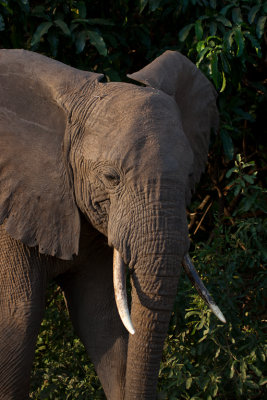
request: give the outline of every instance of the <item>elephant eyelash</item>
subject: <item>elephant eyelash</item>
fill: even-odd
[[[118,186],[120,182],[120,176],[118,174],[104,173],[102,176],[102,181],[105,185],[106,187],[110,188],[114,188]]]
[[[119,184],[120,180],[120,179],[119,175],[115,174],[105,173],[103,175],[106,180],[111,183],[115,186],[115,185]]]
[[[98,176],[99,178],[105,186],[109,189],[113,189],[117,187],[120,184],[121,180],[120,175],[116,169],[112,167],[106,166],[98,170]]]

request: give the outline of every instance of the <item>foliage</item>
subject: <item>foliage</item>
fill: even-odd
[[[264,366],[266,355],[263,326],[266,315],[264,300],[266,293],[266,196],[265,185],[266,157],[264,135],[266,112],[266,66],[267,46],[266,25],[267,3],[261,0],[163,0],[76,0],[0,0],[0,47],[32,49],[76,67],[105,73],[108,80],[126,80],[126,73],[136,71],[167,49],[179,50],[193,61],[214,84],[219,93],[218,102],[221,118],[219,134],[212,136],[207,172],[200,182],[188,213],[190,235],[195,263],[209,289],[215,296],[227,319],[225,326],[215,320],[188,282],[182,279],[179,289],[161,366],[159,384],[160,399],[249,399],[263,398],[266,387],[266,372]],[[38,340],[32,380],[31,399],[91,399],[104,398],[100,384],[79,340],[74,336],[64,308],[62,296],[53,285],[49,291],[47,310]]]
[[[164,357],[161,367],[160,380],[160,399],[210,399],[214,398],[225,399],[246,399],[263,398],[267,379],[266,374],[265,361],[267,354],[266,337],[263,330],[265,309],[264,294],[266,290],[266,274],[262,264],[266,262],[267,254],[263,254],[262,250],[266,241],[266,222],[261,225],[255,218],[245,221],[241,220],[237,221],[235,227],[224,227],[217,221],[214,239],[212,244],[203,243],[199,242],[195,247],[194,254],[203,278],[212,293],[216,294],[217,303],[220,304],[227,319],[227,325],[219,323],[188,284],[183,281],[183,287],[179,291],[170,329],[168,339],[165,344]]]
[[[84,400],[101,399],[105,398],[101,385],[98,378],[95,373],[93,365],[91,364],[79,339],[74,335],[72,326],[65,306],[64,299],[60,290],[53,282],[49,288],[45,317],[42,323],[40,332],[38,337],[35,358],[34,368],[32,373],[31,382],[32,389],[30,395],[30,399],[41,400],[59,400],[64,399],[68,400],[77,399]]]

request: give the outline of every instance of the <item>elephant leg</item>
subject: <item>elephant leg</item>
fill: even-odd
[[[28,399],[30,375],[34,355],[35,345],[44,309],[45,288],[46,278],[44,272],[44,268],[41,268],[41,260],[35,249],[30,249],[8,236],[0,225],[0,396],[1,400],[21,400]]]
[[[115,302],[114,295],[112,271],[113,270],[112,251],[107,245],[97,241],[92,248],[90,244],[90,252],[87,256],[86,264],[77,266],[70,271],[59,277],[58,281],[63,290],[71,318],[75,329],[82,341],[94,365],[108,399],[115,400],[122,400],[124,397],[124,384],[126,363],[127,343],[128,334],[122,324],[118,314]]]

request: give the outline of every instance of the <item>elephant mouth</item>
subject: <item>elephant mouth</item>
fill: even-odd
[[[119,252],[114,248],[113,263],[113,279],[115,298],[116,303],[119,315],[123,324],[129,333],[133,335],[135,332],[131,319],[127,300],[126,285],[126,266]],[[216,304],[200,278],[195,268],[189,255],[187,253],[182,260],[182,265],[187,275],[195,287],[197,291],[201,297],[206,303],[211,310],[221,322],[226,323],[225,317]]]

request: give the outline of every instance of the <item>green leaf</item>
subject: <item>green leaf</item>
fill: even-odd
[[[220,134],[222,142],[225,155],[229,160],[232,160],[234,155],[234,147],[232,139],[227,130],[223,129],[221,129]]]
[[[161,0],[149,0],[149,10],[152,12],[154,12],[159,6],[161,2]]]
[[[226,178],[229,178],[235,171],[236,173],[236,168],[234,167],[230,169],[229,169],[226,174]]]
[[[205,41],[199,41],[196,46],[196,49],[199,54],[204,48],[205,50],[206,46]]]
[[[267,377],[264,377],[260,379],[259,384],[260,386],[265,385],[267,384]]]
[[[259,385],[255,382],[254,382],[251,380],[246,380],[246,386],[252,389],[259,389]]]
[[[230,51],[232,47],[234,41],[234,37],[235,31],[233,30],[228,32],[227,32],[225,36],[224,37],[224,41],[226,45],[227,50]]]
[[[255,179],[256,178],[250,175],[244,175],[243,177],[245,181],[251,184],[253,184]]]
[[[18,2],[21,8],[21,11],[22,9],[25,13],[29,13],[30,8],[29,5],[29,0],[20,0],[20,2]],[[10,4],[10,1],[9,2]]]
[[[261,16],[258,20],[258,22],[256,28],[256,33],[259,39],[260,38],[261,38],[264,33],[265,24],[266,22],[267,16]]]
[[[243,34],[240,27],[237,27],[235,30],[234,35],[235,41],[237,45],[237,51],[236,56],[239,57],[242,55],[245,47],[245,42]]]
[[[204,324],[206,321],[206,317],[207,316],[203,315],[199,325],[197,326],[197,330],[201,330],[203,328]]]
[[[197,20],[199,21],[196,21],[195,26],[195,30],[196,36],[198,40],[201,40],[203,36],[203,30],[201,22],[201,20]]]
[[[232,8],[233,6],[234,8],[234,4],[230,4],[226,6],[221,9],[220,14],[224,16],[227,14],[228,10]]]
[[[220,74],[218,68],[218,57],[216,53],[212,54],[211,65],[211,75],[214,83],[217,89],[219,87],[220,81]]]
[[[222,85],[220,91],[221,94],[225,89],[226,87],[226,81],[227,83],[226,79],[225,74],[226,73],[222,72]]]
[[[81,31],[76,35],[75,44],[76,48],[76,52],[77,54],[81,53],[84,49],[88,35],[87,31]]]
[[[241,377],[244,382],[246,379],[246,375],[247,377],[246,372],[247,366],[244,360],[244,358],[241,358],[240,365],[240,367]]]
[[[236,157],[237,162],[240,163],[242,160],[242,158],[240,153],[238,153]]]
[[[224,26],[228,27],[232,27],[232,25],[231,21],[222,15],[218,15],[216,18],[216,21],[221,22]]]
[[[235,371],[234,367],[236,362],[234,361],[231,366],[230,371],[229,378],[232,379],[234,375]]]
[[[198,54],[197,59],[197,66],[199,66],[202,61],[205,57],[205,55],[211,50],[207,47],[205,48]]]
[[[60,28],[65,35],[70,36],[71,34],[70,30],[67,25],[63,20],[58,19],[54,21],[54,24]]]
[[[179,40],[182,42],[184,42],[186,39],[190,31],[194,25],[195,24],[188,24],[190,25],[186,25],[185,27],[180,30],[179,35]]]
[[[191,315],[198,315],[201,313],[198,311],[190,311],[185,314],[185,319],[189,318]]]
[[[5,23],[3,18],[1,14],[0,15],[0,31],[4,31],[5,29]]]
[[[258,351],[259,357],[262,362],[265,362],[266,361],[266,357],[265,353],[263,349],[259,348]]]
[[[222,52],[220,54],[221,64],[222,62],[223,71],[228,74],[230,74],[231,70],[231,66],[226,55]]]
[[[45,35],[53,24],[52,22],[42,22],[37,28],[34,34],[31,42],[31,46],[35,46],[36,44],[40,42],[41,38]]]
[[[94,31],[88,31],[89,36],[89,40],[93,46],[95,46],[100,55],[105,56],[107,56],[107,48],[103,38],[98,32]]]
[[[252,45],[256,51],[256,53],[258,56],[259,57],[263,56],[262,55],[261,49],[261,45],[257,38],[254,36],[249,32],[245,32],[244,35],[246,37],[250,40]]]
[[[85,21],[89,23],[91,25],[99,25],[114,26],[115,24],[114,22],[108,19],[96,18],[92,18],[94,19],[86,19]]]
[[[261,7],[260,5],[257,5],[253,6],[250,10],[250,11],[248,15],[248,21],[251,25],[254,21],[257,13]]]
[[[239,7],[235,7],[232,11],[232,18],[234,23],[238,25],[242,23],[243,21],[242,17],[241,10]]]
[[[259,377],[263,376],[262,375],[262,372],[255,366],[253,364],[248,367]]]
[[[200,343],[205,340],[207,340],[205,339],[209,336],[207,335],[203,335],[202,338],[197,342]]]
[[[236,185],[234,191],[234,196],[236,197],[240,192],[242,190],[241,185]]]
[[[210,0],[210,4],[211,8],[216,9],[217,3],[217,1],[215,0]]]
[[[74,32],[75,29],[79,27],[79,24],[78,23],[74,23],[75,20],[74,19],[71,23],[70,27],[70,31],[73,32]]]
[[[222,349],[218,348],[215,355],[215,359],[219,356],[220,352],[220,350]]]
[[[213,21],[210,23],[210,35],[213,36],[216,34],[217,30],[217,23]]]
[[[240,380],[236,388],[236,390],[238,394],[238,398],[240,398],[243,394],[243,384]]]
[[[12,15],[14,14],[14,12],[12,8],[11,9],[9,3],[11,2],[7,0],[2,0],[1,2],[0,0],[0,5],[2,5],[5,9],[5,11]]]
[[[54,57],[56,57],[58,49],[59,42],[59,38],[58,37],[53,30],[52,30],[48,32],[47,39],[50,45],[51,52]]]
[[[111,45],[113,47],[116,49],[119,45],[118,41],[114,35],[113,34],[109,34],[105,33],[105,37]]]
[[[148,0],[140,0],[140,7],[139,11],[141,14],[148,3]]]
[[[36,16],[45,20],[46,20],[50,21],[50,17],[46,14],[45,13],[45,7],[42,5],[38,5],[33,8],[32,7],[31,14],[34,16]]]
[[[205,15],[201,15],[201,17],[200,15],[198,19],[202,21],[205,20],[209,19],[209,16]]]
[[[192,384],[192,380],[193,382],[192,377],[189,377],[186,381],[186,388],[187,390],[190,389],[190,388]]]
[[[218,386],[215,382],[214,384],[212,384],[211,392],[212,392],[211,394],[214,399],[217,395],[218,391]]]
[[[80,1],[77,3],[77,7],[79,11],[79,14],[80,18],[86,18],[87,10],[86,11],[86,6],[84,1]]]
[[[235,111],[235,113],[241,117],[241,118],[251,122],[255,122],[255,118],[249,113],[245,111],[239,107],[236,107],[234,111]]]

